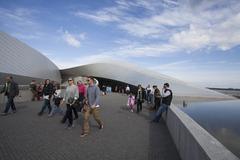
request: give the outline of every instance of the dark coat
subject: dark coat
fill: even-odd
[[[10,85],[9,91],[7,91],[7,86],[5,82],[3,89],[2,88],[1,93],[5,93],[6,96],[10,97],[14,97],[18,95],[19,94],[19,90],[18,85],[16,82],[13,81],[7,84]]]
[[[135,93],[135,99],[137,100],[144,101],[145,97],[145,92],[143,88],[142,91],[141,99],[137,99],[138,91],[138,89]]]
[[[52,84],[50,82],[47,86],[47,84],[44,85],[43,90],[43,95],[49,95],[51,97],[53,94],[53,89],[54,89]]]

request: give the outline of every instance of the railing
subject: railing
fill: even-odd
[[[178,108],[173,105],[169,108],[167,115],[164,114],[164,118],[166,121],[167,126],[170,132],[179,153],[182,159],[183,160],[240,160],[224,146],[215,138],[199,125],[191,118],[185,113]]]

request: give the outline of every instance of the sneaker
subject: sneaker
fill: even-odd
[[[87,136],[88,134],[87,133],[83,133],[79,136],[82,138]]]
[[[42,116],[42,114],[44,113],[40,112],[39,111],[38,116]]]
[[[16,113],[16,110],[11,111],[14,113]]]
[[[130,111],[133,112],[133,110]]]
[[[103,129],[103,125],[101,125],[100,124],[99,129]]]
[[[73,123],[72,125],[68,124],[65,128],[66,129],[70,129],[74,128],[74,127]]]

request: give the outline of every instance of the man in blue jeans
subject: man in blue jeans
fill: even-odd
[[[158,110],[157,111],[155,116],[153,120],[151,121],[153,122],[157,122],[155,123],[159,122],[160,119],[162,114],[163,113],[167,111],[169,106],[171,105],[173,95],[171,90],[169,88],[169,84],[167,83],[165,83],[163,87],[162,100],[162,102]]]

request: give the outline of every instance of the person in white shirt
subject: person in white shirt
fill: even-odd
[[[126,94],[129,95],[130,93],[130,88],[128,84],[126,88],[125,91],[126,89]]]
[[[153,86],[151,87],[150,96],[150,103],[153,104],[155,100],[154,99],[154,92],[155,90]]]
[[[162,113],[167,112],[168,108],[171,104],[173,95],[171,90],[169,88],[169,84],[167,83],[165,83],[163,87],[162,100],[162,102],[153,120],[151,121],[154,122],[159,122],[159,121],[161,117]]]

